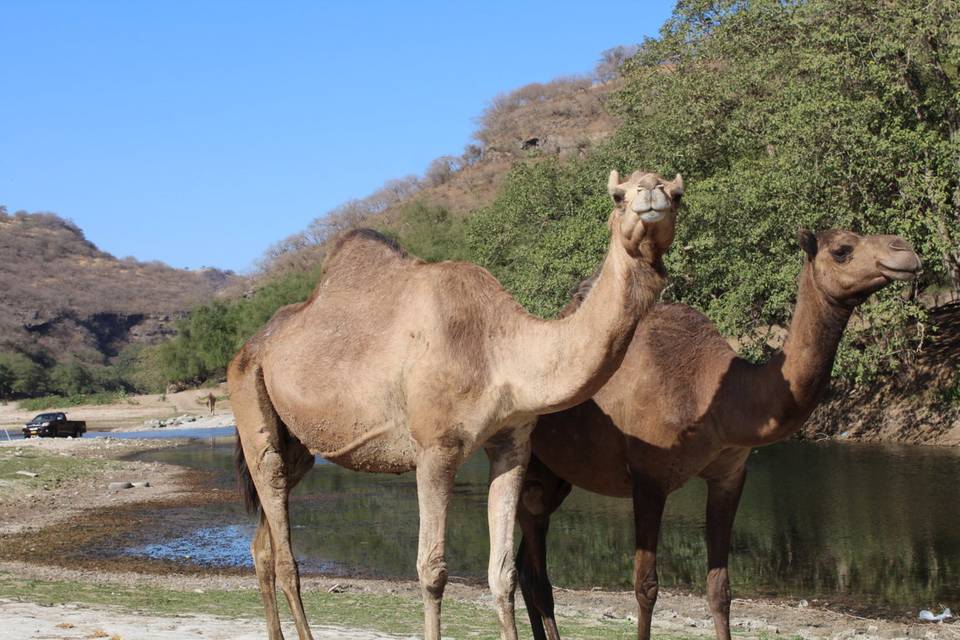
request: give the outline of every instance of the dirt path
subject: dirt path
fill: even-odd
[[[210,616],[159,617],[125,612],[107,607],[96,607],[74,604],[46,606],[30,603],[0,599],[0,617],[3,621],[0,637],[21,640],[67,640],[101,638],[112,640],[181,640],[185,638],[197,638],[209,640],[262,640],[266,635],[266,627],[262,621],[245,619],[231,620]],[[315,640],[383,640],[401,638],[374,632],[310,625]],[[296,638],[296,631],[291,624],[284,626],[285,637]]]

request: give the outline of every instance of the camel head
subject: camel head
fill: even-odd
[[[798,234],[798,240],[806,255],[806,263],[812,270],[813,278],[819,290],[835,302],[848,306],[860,305],[870,295],[893,281],[904,281],[914,279],[921,272],[921,262],[909,242],[896,235],[873,235],[863,236],[846,230],[831,230],[815,234],[802,229]]]
[[[673,241],[675,232],[676,214],[684,188],[682,176],[678,174],[669,182],[658,174],[634,171],[625,182],[621,182],[619,173],[615,170],[610,173],[608,181],[608,191],[615,205],[609,221],[612,233],[617,233],[629,255],[633,257],[644,257],[652,262],[660,258]]]

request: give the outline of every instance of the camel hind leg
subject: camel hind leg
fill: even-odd
[[[251,550],[259,585],[261,595],[265,609],[269,640],[283,640],[276,597],[275,572],[273,546],[268,524],[263,511],[260,510],[257,528],[251,544]]]
[[[282,640],[276,596],[276,578],[274,546],[268,522],[264,512],[260,510],[256,532],[251,545],[251,549],[261,593],[267,613],[268,633],[269,640]],[[314,466],[314,456],[298,442],[290,442],[284,452],[291,472],[289,489],[291,492],[305,474]]]
[[[707,596],[709,606],[714,622],[717,640],[730,640],[730,619],[731,594],[728,570],[728,561],[733,525],[745,481],[746,471],[745,465],[728,477],[708,480],[707,521],[706,531],[708,556]]]
[[[571,492],[571,485],[557,476],[534,455],[529,464],[518,509],[518,518],[523,535],[517,552],[516,563],[521,592],[525,602],[535,640],[560,640],[554,612],[553,589],[548,576],[546,561],[546,539],[551,515]]]
[[[260,504],[261,517],[252,545],[253,555],[265,608],[270,640],[282,640],[274,586],[278,583],[289,604],[300,640],[312,640],[302,603],[298,570],[291,548],[288,504],[289,492],[300,478],[312,465],[312,456],[307,463],[303,453],[307,450],[298,442],[291,440],[271,404],[259,369],[229,376],[232,399],[242,453]]]

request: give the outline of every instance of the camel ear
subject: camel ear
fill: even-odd
[[[797,233],[797,239],[800,246],[811,260],[816,256],[818,249],[816,236],[811,231],[804,229],[800,229]]]
[[[668,184],[669,192],[672,197],[681,197],[684,193],[684,185],[683,178],[681,174],[677,173],[674,179]]]
[[[617,205],[621,205],[625,195],[625,190],[619,187],[620,179],[618,170],[614,170],[609,174],[607,188],[608,192]]]

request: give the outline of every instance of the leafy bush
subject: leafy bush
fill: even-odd
[[[49,379],[45,368],[25,355],[18,353],[0,353],[0,398],[7,399],[45,393],[49,391]]]
[[[467,219],[467,243],[473,259],[490,270],[529,312],[545,317],[553,316],[567,300],[571,287],[597,267],[605,251],[609,234],[605,223],[610,211],[610,201],[605,189],[606,175],[599,165],[605,162],[598,155],[565,166],[553,157],[514,166],[493,204]]]

